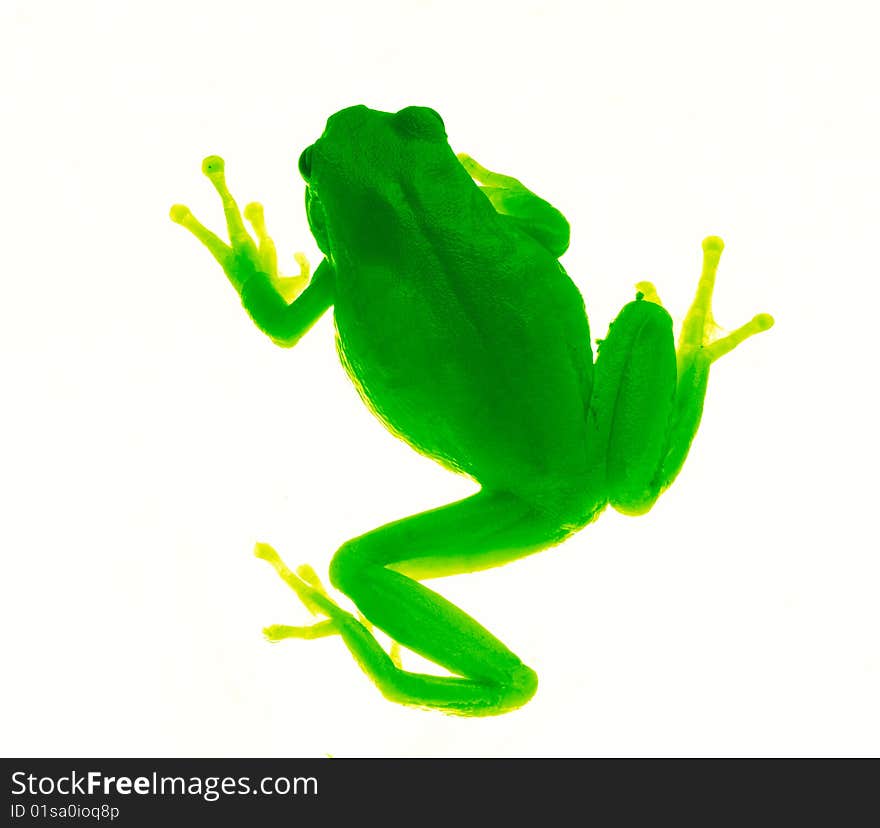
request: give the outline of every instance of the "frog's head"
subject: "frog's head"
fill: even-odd
[[[444,124],[439,114],[430,108],[411,106],[394,113],[372,110],[362,105],[341,110],[329,118],[324,133],[315,143],[305,149],[299,158],[299,170],[306,182],[306,209],[311,230],[321,250],[328,256],[337,255],[343,250],[356,251],[362,261],[372,251],[379,255],[408,232],[416,217],[413,209],[424,211],[424,201],[439,190],[450,191],[450,177],[462,177],[463,171],[447,142]]]

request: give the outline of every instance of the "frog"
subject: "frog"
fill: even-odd
[[[390,702],[462,716],[491,716],[515,711],[534,698],[538,674],[480,622],[423,582],[497,567],[556,546],[594,521],[608,507],[633,517],[647,513],[680,472],[701,421],[711,365],[747,339],[770,328],[775,320],[764,312],[722,337],[713,319],[712,299],[723,243],[716,235],[702,241],[702,271],[676,343],[672,320],[651,282],[640,282],[593,352],[584,298],[560,262],[570,243],[570,226],[564,214],[513,176],[489,170],[469,155],[452,150],[442,117],[431,107],[409,106],[393,113],[358,105],[339,110],[327,120],[323,133],[299,155],[298,170],[305,184],[305,213],[321,259],[313,274],[305,255],[297,254],[299,274],[282,275],[260,203],[247,204],[242,213],[226,182],[224,160],[217,155],[205,158],[201,167],[222,201],[228,240],[210,231],[185,205],[175,204],[169,216],[203,243],[222,268],[255,326],[280,347],[293,347],[331,307],[339,358],[363,403],[397,437],[452,472],[469,477],[480,488],[463,499],[388,523],[343,543],[329,561],[329,583],[357,609],[346,610],[307,563],[292,570],[269,543],[256,543],[255,555],[270,564],[315,619],[306,625],[273,624],[262,631],[270,642],[339,636],[362,670]],[[405,669],[401,653],[413,651],[438,667],[440,674]],[[392,643],[380,644],[377,629]]]

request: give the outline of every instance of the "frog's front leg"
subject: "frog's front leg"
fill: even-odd
[[[483,491],[461,501],[393,523],[345,543],[334,557],[329,571],[332,584],[350,597],[367,620],[387,633],[394,641],[452,672],[451,676],[436,676],[405,671],[394,657],[383,650],[366,625],[331,602],[308,577],[291,573],[265,546],[257,554],[269,560],[308,606],[328,616],[328,621],[309,627],[271,627],[266,632],[273,639],[288,637],[311,638],[339,632],[357,662],[390,701],[431,708],[461,715],[483,716],[503,713],[525,704],[537,690],[537,675],[501,642],[465,612],[414,579],[475,571],[504,563],[559,542],[567,534],[556,518],[541,515],[529,504],[509,493]]]
[[[278,274],[275,244],[266,231],[261,204],[251,203],[245,208],[244,215],[254,229],[257,240],[252,239],[245,226],[237,204],[226,186],[223,158],[210,156],[203,161],[202,170],[215,187],[222,201],[230,241],[228,245],[198,221],[185,205],[174,205],[170,212],[170,219],[186,228],[204,244],[223,268],[230,282],[239,294],[246,310],[258,327],[280,346],[289,347],[295,344],[334,302],[334,275],[329,263],[324,259],[309,282],[309,265],[303,254],[295,254],[301,273],[290,278]]]
[[[557,259],[568,249],[570,237],[570,225],[559,210],[527,188],[516,178],[488,170],[467,154],[460,153],[457,157],[471,177],[480,184],[480,189],[489,199],[498,213],[505,216],[527,234],[533,237]]]
[[[716,326],[711,314],[711,301],[723,242],[715,236],[703,240],[703,267],[694,301],[684,321],[677,350],[674,344],[671,319],[662,306],[652,284],[640,282],[638,300],[625,306],[611,326],[605,340],[600,343],[590,413],[591,445],[605,456],[594,459],[605,464],[606,491],[611,505],[625,514],[642,514],[648,511],[661,493],[671,485],[683,465],[700,422],[711,364],[752,335],[770,329],[774,320],[767,314],[760,314],[723,338],[711,339]]]

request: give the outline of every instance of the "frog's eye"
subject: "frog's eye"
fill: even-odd
[[[444,122],[439,114],[433,109],[426,107],[410,106],[399,111],[394,117],[395,126],[401,131],[414,137],[446,139],[446,135]]]
[[[312,152],[313,148],[310,144],[302,153],[298,162],[298,168],[301,175],[308,183],[311,175],[312,163]]]
[[[432,118],[436,120],[445,136],[445,125],[441,116],[437,111],[429,107],[419,107],[420,110],[425,118],[428,119]]]

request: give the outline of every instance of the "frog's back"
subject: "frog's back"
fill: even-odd
[[[412,231],[400,234],[387,260],[371,263],[338,261],[335,317],[341,359],[366,403],[389,428],[421,452],[488,485],[516,488],[528,481],[583,479],[586,462],[585,426],[593,372],[588,325],[581,294],[552,255],[494,211],[486,198],[474,187],[472,205],[411,205]],[[469,210],[470,220],[462,222],[461,209]]]

